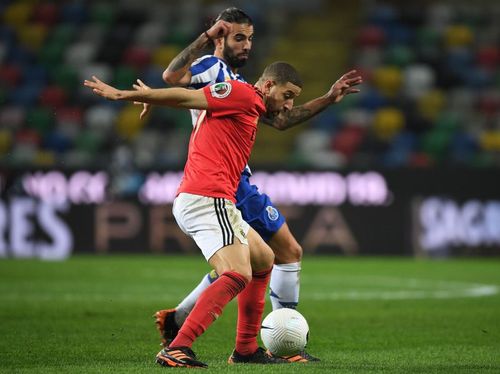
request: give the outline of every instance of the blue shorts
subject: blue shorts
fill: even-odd
[[[257,186],[251,184],[248,175],[244,173],[241,176],[236,195],[236,207],[241,211],[243,219],[267,242],[280,228],[285,223],[285,219],[276,207],[272,203],[268,195],[259,193]]]

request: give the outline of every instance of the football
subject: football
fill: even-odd
[[[261,326],[261,339],[266,348],[273,354],[279,356],[288,356],[297,354],[305,348],[308,340],[309,328],[306,319],[296,310],[287,308],[283,308],[271,312],[264,319]]]

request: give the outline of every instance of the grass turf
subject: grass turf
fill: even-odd
[[[271,366],[229,366],[226,361],[234,345],[236,303],[229,304],[223,315],[193,346],[201,360],[208,363],[210,372],[262,372],[409,373],[455,373],[500,372],[500,263],[498,259],[434,261],[419,261],[407,258],[367,258],[307,257],[303,263],[300,311],[308,318],[311,333],[308,350],[323,359],[320,363]],[[199,280],[208,268],[201,257],[109,256],[76,256],[65,262],[42,262],[30,260],[0,260],[0,372],[10,373],[113,372],[147,373],[173,370],[155,365],[154,357],[159,349],[159,341],[151,316],[158,309],[174,306]],[[266,313],[270,311],[270,303],[266,303]]]

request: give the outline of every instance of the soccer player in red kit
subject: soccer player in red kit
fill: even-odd
[[[240,212],[235,205],[235,196],[241,173],[248,161],[255,138],[259,117],[264,113],[275,114],[292,109],[294,100],[301,92],[302,82],[296,70],[288,63],[278,62],[268,66],[255,86],[236,81],[221,82],[195,91],[182,88],[153,89],[145,90],[140,85],[134,85],[135,91],[118,90],[93,77],[92,81],[85,81],[84,85],[92,88],[95,93],[108,99],[133,101],[171,106],[177,108],[200,109],[201,111],[191,136],[184,174],[173,205],[173,213],[180,228],[194,239],[208,262],[220,276],[200,296],[195,306],[170,345],[159,352],[156,359],[160,365],[172,367],[208,367],[205,363],[198,361],[191,348],[194,342],[222,312],[226,304],[238,296],[238,317],[235,348],[228,363],[289,363],[284,359],[270,356],[256,343],[264,308],[265,294],[274,260],[273,251],[255,231],[243,220]]]

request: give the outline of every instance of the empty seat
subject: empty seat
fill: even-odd
[[[2,128],[13,130],[17,130],[21,128],[25,121],[26,116],[26,112],[23,106],[19,106],[3,105],[0,110],[0,123]]]
[[[46,108],[40,107],[36,107],[28,111],[26,119],[26,124],[29,128],[34,130],[42,136],[46,134],[50,130],[54,127],[54,119],[53,110]]]
[[[43,89],[41,93],[39,103],[41,106],[51,108],[55,110],[65,105],[68,98],[66,92],[63,88],[58,86],[52,85],[53,86],[48,86]]]
[[[387,107],[379,109],[375,112],[373,128],[376,136],[380,139],[386,141],[390,141],[404,128],[405,124],[405,118],[403,113],[400,109],[393,107]]]
[[[57,4],[48,2],[49,3],[40,3],[35,6],[32,17],[35,22],[43,24],[46,26],[51,26],[58,21],[59,13],[59,8]]]
[[[65,63],[74,66],[82,66],[89,63],[93,61],[97,53],[97,47],[94,43],[88,42],[80,42],[70,45],[67,49],[65,55]]]

